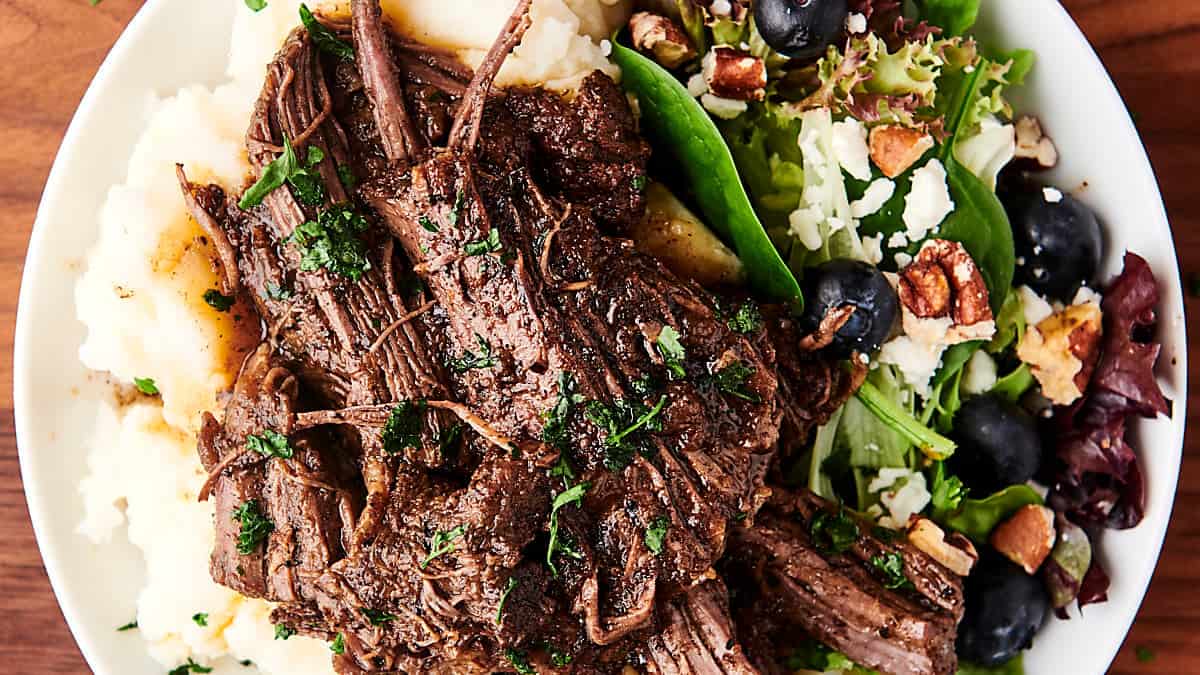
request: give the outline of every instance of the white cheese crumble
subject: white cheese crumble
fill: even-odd
[[[907,335],[901,335],[883,345],[878,357],[880,363],[897,366],[905,382],[914,388],[919,395],[926,398],[930,392],[930,381],[941,365],[941,359],[945,349],[944,345],[918,341]]]
[[[892,234],[889,238],[887,242],[888,247],[894,249],[900,249],[905,248],[910,244],[907,234],[901,230]]]
[[[821,248],[823,241],[820,231],[819,226],[825,219],[825,215],[818,206],[812,206],[807,208],[797,209],[789,215],[790,232],[809,250],[817,250]]]
[[[881,525],[895,529],[905,529],[912,515],[920,513],[932,501],[924,475],[920,472],[902,468],[884,468],[879,470],[879,475],[868,484],[868,493],[879,493],[881,503],[887,510],[888,514],[879,519]]]
[[[1063,193],[1057,189],[1052,187],[1045,187],[1043,190],[1043,195],[1046,202],[1051,203],[1060,203],[1064,198]]]
[[[1017,290],[1026,322],[1028,326],[1035,326],[1054,313],[1053,307],[1046,299],[1028,286],[1021,286]]]
[[[714,16],[726,17],[730,15],[732,11],[732,5],[730,0],[714,0],[710,6],[710,10]]]
[[[867,262],[873,265],[877,265],[881,263],[883,259],[883,249],[882,244],[883,237],[882,233],[869,237],[863,237],[862,242]]]
[[[867,181],[871,179],[867,129],[861,122],[852,117],[846,120],[833,123],[832,143],[835,156],[843,169],[858,181]]]
[[[995,189],[998,175],[1002,169],[1010,163],[1016,154],[1016,130],[1012,124],[1003,124],[992,116],[988,116],[981,119],[979,132],[956,143],[954,151],[955,158],[966,168],[992,189]]]
[[[863,218],[878,212],[894,195],[896,187],[894,181],[881,176],[870,184],[865,191],[861,199],[851,203],[851,215],[855,218]]]
[[[913,261],[913,256],[901,250],[893,255],[894,261],[897,267],[902,269],[910,265]]]
[[[968,362],[965,368],[961,385],[962,391],[969,395],[978,395],[990,391],[996,384],[998,380],[998,369],[995,360],[983,350],[978,350]]]
[[[697,73],[690,78],[687,83],[687,88],[688,92],[692,97],[697,98],[708,92],[709,88],[706,79],[702,73]]]
[[[704,93],[700,98],[701,105],[710,113],[719,118],[728,120],[737,118],[740,115],[748,110],[748,102],[737,100],[724,98],[716,96],[710,93]]]
[[[602,54],[606,57],[610,57],[613,51],[613,46],[610,40],[604,39],[599,44],[600,50]]]
[[[955,206],[950,196],[945,168],[939,160],[933,159],[913,173],[910,193],[906,196],[903,220],[907,228],[909,238],[914,241],[922,239],[932,230],[939,226],[946,217],[954,210]]]
[[[852,35],[858,35],[866,32],[868,28],[867,18],[862,13],[854,12],[849,15],[846,20],[845,25],[847,32]]]
[[[1102,301],[1102,296],[1097,292],[1086,286],[1082,286],[1073,298],[1072,305],[1078,305],[1090,303],[1100,305]]]

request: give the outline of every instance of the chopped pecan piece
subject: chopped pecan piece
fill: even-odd
[[[1078,400],[1086,389],[1099,358],[1099,346],[1103,331],[1103,320],[1100,306],[1094,302],[1085,302],[1070,307],[1045,319],[1027,331],[1018,348],[1018,357],[1031,368],[1032,373],[1042,386],[1043,394],[1057,405],[1068,405]]]
[[[1030,504],[1023,507],[993,531],[990,542],[997,551],[1025,570],[1027,574],[1034,575],[1050,554],[1056,541],[1056,534],[1053,511],[1043,506]]]
[[[684,31],[668,17],[648,12],[638,12],[631,17],[629,23],[634,46],[638,49],[652,54],[658,63],[669,69],[674,69],[694,59],[698,54]]]
[[[711,93],[716,96],[723,98],[743,101],[762,100],[765,96],[765,88],[767,84],[766,66],[763,60],[748,53],[726,46],[719,46],[713,48],[703,60],[703,75]]]
[[[1052,140],[1045,135],[1039,122],[1036,118],[1029,116],[1024,116],[1016,121],[1016,147],[1015,158],[1020,159],[1029,159],[1035,161],[1041,168],[1054,168],[1058,162],[1058,152]]]
[[[917,130],[897,125],[885,125],[872,128],[869,139],[870,156],[886,177],[893,179],[901,175],[911,167],[930,149],[934,146],[934,140],[932,136]]]

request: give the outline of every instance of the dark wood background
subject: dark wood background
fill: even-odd
[[[45,576],[29,522],[19,474],[12,410],[12,341],[19,285],[29,234],[47,174],[73,112],[104,56],[140,5],[139,0],[106,0],[93,9],[87,0],[0,0],[0,172],[0,353],[0,540],[0,673],[86,673],[88,669],[65,625]],[[1100,53],[1137,120],[1162,186],[1186,278],[1200,268],[1200,0],[1063,0]],[[1200,475],[1200,439],[1194,431],[1189,436],[1178,500],[1165,551],[1150,591],[1136,623],[1113,668],[1114,673],[1200,673]],[[1187,404],[1199,424],[1200,391]],[[1189,321],[1190,334],[1200,335],[1200,322]],[[1200,354],[1192,353],[1193,368],[1200,368]],[[181,2],[209,2],[217,0],[175,0]]]

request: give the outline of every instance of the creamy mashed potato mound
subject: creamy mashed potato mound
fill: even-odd
[[[213,535],[213,506],[195,499],[205,476],[194,448],[202,412],[221,410],[220,395],[232,386],[241,358],[257,336],[257,322],[235,309],[219,313],[204,303],[204,291],[217,287],[209,243],[185,211],[175,175],[175,163],[183,163],[192,181],[217,183],[236,193],[250,175],[242,139],[269,60],[298,20],[299,0],[273,0],[258,14],[247,10],[242,0],[226,0],[238,7],[225,83],[212,90],[195,84],[164,98],[147,94],[145,131],[133,150],[124,182],[111,188],[99,217],[100,235],[76,288],[76,313],[88,330],[79,356],[88,367],[130,384],[134,378],[153,378],[162,396],[128,405],[100,403],[88,475],[80,486],[86,508],[79,532],[97,542],[109,541],[122,525],[146,558],[146,585],[138,599],[138,626],[152,656],[170,670],[190,658],[201,664],[219,664],[223,657],[252,660],[259,672],[298,675],[332,673],[327,644],[300,637],[275,641],[268,602],[244,598],[210,580],[207,563]],[[629,0],[534,0],[533,27],[500,74],[498,84],[540,84],[568,91],[596,68],[617,76],[601,42],[629,13]],[[382,0],[393,27],[418,39],[458,51],[463,61],[476,66],[516,4],[513,0]],[[346,1],[309,3],[327,13],[345,12]],[[200,611],[208,614],[207,626],[198,626],[191,618]]]

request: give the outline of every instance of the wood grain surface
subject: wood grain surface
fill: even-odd
[[[0,86],[6,91],[0,98],[0,284],[0,427],[0,673],[85,673],[89,671],[68,631],[46,579],[29,521],[19,475],[12,409],[12,340],[20,278],[30,231],[50,166],[75,108],[106,53],[142,2],[134,0],[106,0],[93,9],[87,0],[0,0]],[[1100,53],[1137,121],[1159,177],[1174,230],[1185,277],[1200,270],[1200,122],[1200,0],[1067,0],[1063,1]],[[1136,623],[1111,672],[1200,674],[1200,481],[1199,390],[1187,404],[1192,415],[1179,494],[1162,561]],[[1200,322],[1189,320],[1190,334],[1200,336]],[[1200,367],[1200,354],[1192,352],[1193,373]],[[1188,299],[1193,314],[1200,300]],[[181,2],[211,2],[217,0],[175,0]]]

